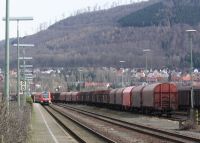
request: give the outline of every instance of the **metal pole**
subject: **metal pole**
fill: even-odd
[[[122,79],[121,83],[122,87],[124,86],[123,77],[123,70],[122,63],[125,63],[125,61],[118,61],[121,63],[122,75]]]
[[[25,54],[25,50],[23,46],[23,74],[22,72],[23,76],[23,81],[26,82],[25,79],[25,58],[24,60]],[[24,90],[23,93],[24,101],[23,105],[25,106],[26,102],[26,90]]]
[[[123,69],[122,72],[122,76],[121,85],[123,88]],[[120,61],[121,65],[121,70],[122,68],[122,61]]]
[[[190,48],[191,52],[190,50],[191,54],[191,65],[190,69],[191,81],[191,106],[192,110],[194,108],[194,104],[193,101],[194,103],[193,98],[193,76],[192,78],[193,70],[193,53],[192,40],[192,36],[190,33]]]
[[[145,54],[146,56],[146,73],[147,71],[147,53]]]
[[[6,103],[8,112],[9,114],[9,54],[10,56],[9,49],[9,0],[6,0],[6,25],[5,40],[5,84],[4,91],[6,99],[7,105]]]
[[[195,30],[187,30],[185,31],[189,33],[190,43],[190,48],[191,60],[190,58],[191,62],[190,69],[191,83],[191,98],[190,96],[191,100],[190,114],[190,118],[193,123],[194,123],[195,119],[193,118],[195,118],[194,107],[194,103],[193,88],[193,79],[192,75],[193,71],[193,50],[192,45],[193,47],[192,42],[192,33],[197,31]]]
[[[79,72],[80,76],[79,74],[80,78],[80,86],[79,84],[80,88],[80,92],[81,90],[81,69]]]
[[[143,49],[144,54],[145,52],[145,59],[146,57],[145,61],[146,59],[145,63],[146,61],[145,65],[146,63],[145,67],[146,73],[147,71],[147,67],[148,69],[147,65],[148,67],[147,63],[148,65],[147,60],[147,52],[150,52],[152,50],[148,49]]]
[[[17,20],[17,90],[18,104],[19,108],[20,106],[20,97],[19,88],[20,78],[19,65],[19,56],[20,58],[19,51],[19,20]]]
[[[122,70],[122,87],[124,87],[123,78],[123,67]]]

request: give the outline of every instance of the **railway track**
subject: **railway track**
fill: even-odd
[[[102,121],[110,123],[114,125],[120,126],[120,127],[128,129],[132,131],[135,131],[140,133],[145,134],[169,141],[180,143],[198,143],[200,142],[200,138],[197,138],[183,135],[178,133],[167,131],[166,131],[159,129],[146,126],[138,124],[136,124],[124,121],[114,118],[106,116],[91,112],[81,109],[76,108],[74,107],[68,106],[64,104],[57,104],[57,106],[61,107],[77,112],[77,113],[86,115]]]
[[[51,116],[62,126],[64,130],[65,130],[73,136],[78,142],[85,143],[92,142],[90,143],[97,142],[95,143],[101,142],[112,143],[116,143],[116,142],[101,134],[100,134],[92,129],[86,126],[80,122],[67,115],[61,111],[55,109],[55,108],[48,106],[44,106],[44,107]],[[76,124],[75,127],[68,127],[70,123],[65,121],[66,119],[69,120],[73,123],[71,124]],[[77,127],[78,125],[78,129]],[[78,130],[80,131],[77,131]]]
[[[188,118],[188,113],[186,112],[171,112],[173,113],[169,116],[165,115],[159,116],[155,116],[146,114],[146,116],[155,117],[157,117],[161,119],[167,119],[173,121],[186,121]]]
[[[186,112],[176,112],[172,113],[171,117],[165,119],[169,119],[175,121],[186,121],[188,118],[188,113]]]

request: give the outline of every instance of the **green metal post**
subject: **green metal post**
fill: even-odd
[[[190,50],[191,56],[191,65],[190,69],[191,81],[191,105],[190,114],[190,118],[193,122],[194,124],[195,120],[195,116],[194,107],[194,103],[193,99],[194,101],[193,96],[193,75],[192,77],[193,71],[193,55],[192,40],[192,34],[190,33],[189,37],[190,35],[190,48],[191,52]]]
[[[9,48],[9,0],[6,0],[6,25],[5,40],[5,82],[4,93],[6,98],[6,102],[8,113],[9,111],[9,57],[10,53]]]
[[[20,57],[19,52],[19,20],[17,20],[17,91],[18,103],[19,109],[20,107],[20,95],[19,90],[20,78],[19,65],[19,55]]]

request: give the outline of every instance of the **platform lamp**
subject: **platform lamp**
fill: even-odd
[[[145,62],[145,69],[147,73],[148,64],[147,59],[147,52],[150,52],[152,50],[148,49],[143,49],[143,51],[145,54],[145,59],[146,57]]]
[[[9,42],[9,0],[6,0],[6,13],[5,18],[6,16],[5,21],[5,68],[4,66],[5,70],[5,74],[4,72],[5,78],[4,91],[4,95],[6,98],[6,107],[8,112],[6,113],[9,113],[9,97],[10,99],[9,95],[10,97],[9,92],[10,92],[9,85],[9,70],[10,66],[9,63],[10,65],[9,57],[10,53]]]
[[[82,81],[81,76],[81,72],[84,70],[80,69],[79,70],[79,79],[80,85],[79,83],[80,88],[79,86],[79,91],[81,91],[81,79]]]
[[[122,87],[124,86],[123,75],[123,70],[122,71],[122,79],[121,83]],[[126,62],[127,61],[120,60],[122,61],[119,61],[121,65],[122,70],[123,68],[122,65],[122,64]]]
[[[192,37],[192,33],[196,32],[196,30],[192,29],[186,30],[187,33],[189,33],[190,43],[190,55],[191,53],[190,57],[191,55],[190,60],[190,69],[191,83],[191,98],[190,96],[191,100],[190,114],[190,118],[193,122],[194,120],[194,113],[195,115],[194,110],[194,102],[193,87],[193,79],[192,75],[193,71],[193,48]]]
[[[29,21],[33,20],[33,17],[9,17],[8,20],[8,22],[12,21],[16,21],[17,23],[17,95],[19,98],[19,85],[18,87],[20,78],[19,71],[19,21]],[[20,107],[20,101],[18,97],[18,104]],[[7,21],[7,18],[4,18],[2,19]]]

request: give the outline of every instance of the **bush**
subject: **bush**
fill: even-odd
[[[32,96],[27,96],[26,98],[26,102],[30,104],[32,107],[33,102],[32,98],[30,97]]]

